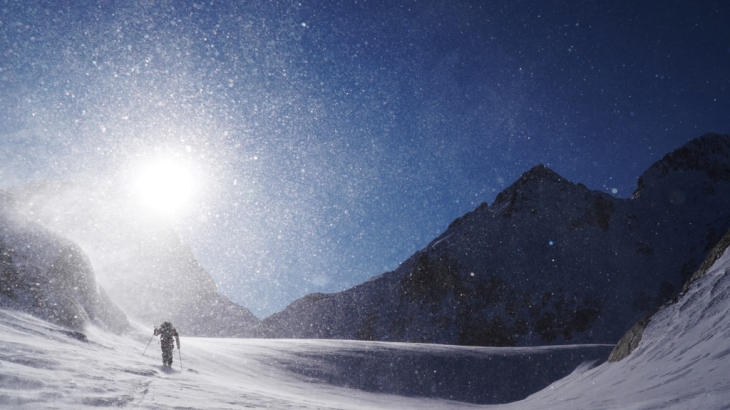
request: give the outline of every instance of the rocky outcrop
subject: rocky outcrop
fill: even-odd
[[[727,248],[730,247],[730,231],[726,233],[709,253],[700,266],[683,286],[682,290],[682,294],[684,294],[692,284],[704,276],[710,268],[724,253]]]
[[[645,328],[650,320],[650,316],[649,316],[637,322],[619,341],[609,356],[608,361],[611,362],[617,362],[626,357],[637,348],[642,337]]]
[[[445,232],[394,270],[343,292],[301,298],[283,311],[265,319],[258,329],[259,335],[274,337],[331,338],[501,346],[573,343],[616,343],[629,327],[672,298],[719,238],[717,233],[730,229],[730,178],[725,178],[723,170],[730,166],[730,136],[708,134],[670,154],[642,174],[640,187],[630,199],[620,199],[571,182],[541,164],[531,169],[498,195],[493,205],[484,204],[453,222]]]

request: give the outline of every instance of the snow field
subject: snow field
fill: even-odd
[[[172,370],[162,368],[159,347],[153,339],[143,358],[142,353],[149,339],[141,328],[132,336],[116,336],[92,327],[86,333],[87,341],[80,335],[19,312],[0,310],[0,407],[16,409],[72,409],[98,407],[122,407],[140,409],[228,409],[255,408],[292,409],[458,409],[482,407],[477,405],[447,399],[451,397],[481,402],[512,399],[505,390],[524,397],[566,373],[586,360],[593,361],[607,357],[612,346],[577,346],[508,349],[325,340],[208,339],[181,337],[182,351],[176,351]],[[538,368],[550,369],[541,374]]]
[[[637,349],[625,359],[617,363],[605,363],[595,368],[576,372],[523,401],[505,407],[517,409],[696,409],[709,410],[730,409],[730,318],[728,314],[730,306],[730,253],[726,250],[701,279],[694,283],[677,303],[665,307],[654,315],[644,332],[643,337]]]

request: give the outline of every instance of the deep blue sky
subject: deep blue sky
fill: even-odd
[[[730,4],[726,1],[362,1],[207,1],[18,1],[0,1],[0,187],[47,179],[92,184],[110,189],[124,185],[132,159],[152,153],[174,153],[195,163],[204,184],[191,210],[174,220],[180,233],[227,296],[264,318],[306,293],[340,291],[393,268],[444,230],[452,220],[488,201],[532,166],[543,163],[570,180],[623,197],[630,195],[641,172],[663,155],[705,132],[730,132]]]

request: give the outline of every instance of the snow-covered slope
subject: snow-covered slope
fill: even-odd
[[[645,326],[642,338],[633,352],[618,362],[608,362],[593,369],[576,372],[525,400],[505,407],[519,409],[730,409],[730,337],[730,271],[730,231],[708,257],[706,266],[700,269],[674,303],[667,304],[654,314]]]
[[[0,199],[0,307],[23,311],[76,330],[82,330],[92,322],[114,331],[123,331],[128,325],[126,316],[111,302],[102,287],[97,287],[94,273],[87,257],[79,247],[70,241],[52,233],[39,225],[28,221],[15,212],[11,198],[4,196]]]
[[[444,233],[398,268],[341,293],[308,295],[261,322],[259,335],[269,337],[333,338],[497,346],[575,343],[615,343],[632,324],[675,295],[706,254],[730,226],[730,135],[708,134],[689,143],[659,161],[642,175],[638,189],[630,199],[619,199],[568,181],[544,166],[534,167],[499,195],[491,206],[485,204],[453,222]]]
[[[247,309],[237,305],[218,293],[216,285],[208,273],[200,266],[189,248],[166,223],[141,214],[133,212],[121,195],[68,184],[44,183],[36,185],[16,188],[9,193],[15,200],[17,209],[24,217],[76,242],[89,257],[98,282],[106,288],[111,299],[119,305],[130,318],[151,325],[170,320],[184,333],[204,336],[241,336],[250,327],[258,323],[258,319]]]
[[[145,352],[148,336],[138,333],[116,336],[95,328],[88,329],[86,342],[70,336],[67,330],[18,312],[0,310],[0,407],[32,409],[46,408],[69,409],[96,407],[122,407],[140,409],[231,409],[254,408],[295,409],[409,409],[477,408],[472,403],[498,403],[523,398],[569,372],[580,363],[605,359],[612,346],[570,346],[542,348],[487,348],[349,341],[210,339],[181,337],[181,351],[176,352],[172,370],[161,368],[159,348],[153,340]]]

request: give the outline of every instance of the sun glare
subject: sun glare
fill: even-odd
[[[162,214],[173,214],[179,212],[189,201],[192,195],[193,187],[193,176],[189,169],[181,163],[167,159],[149,163],[140,168],[136,176],[134,187],[137,195],[144,205]]]

